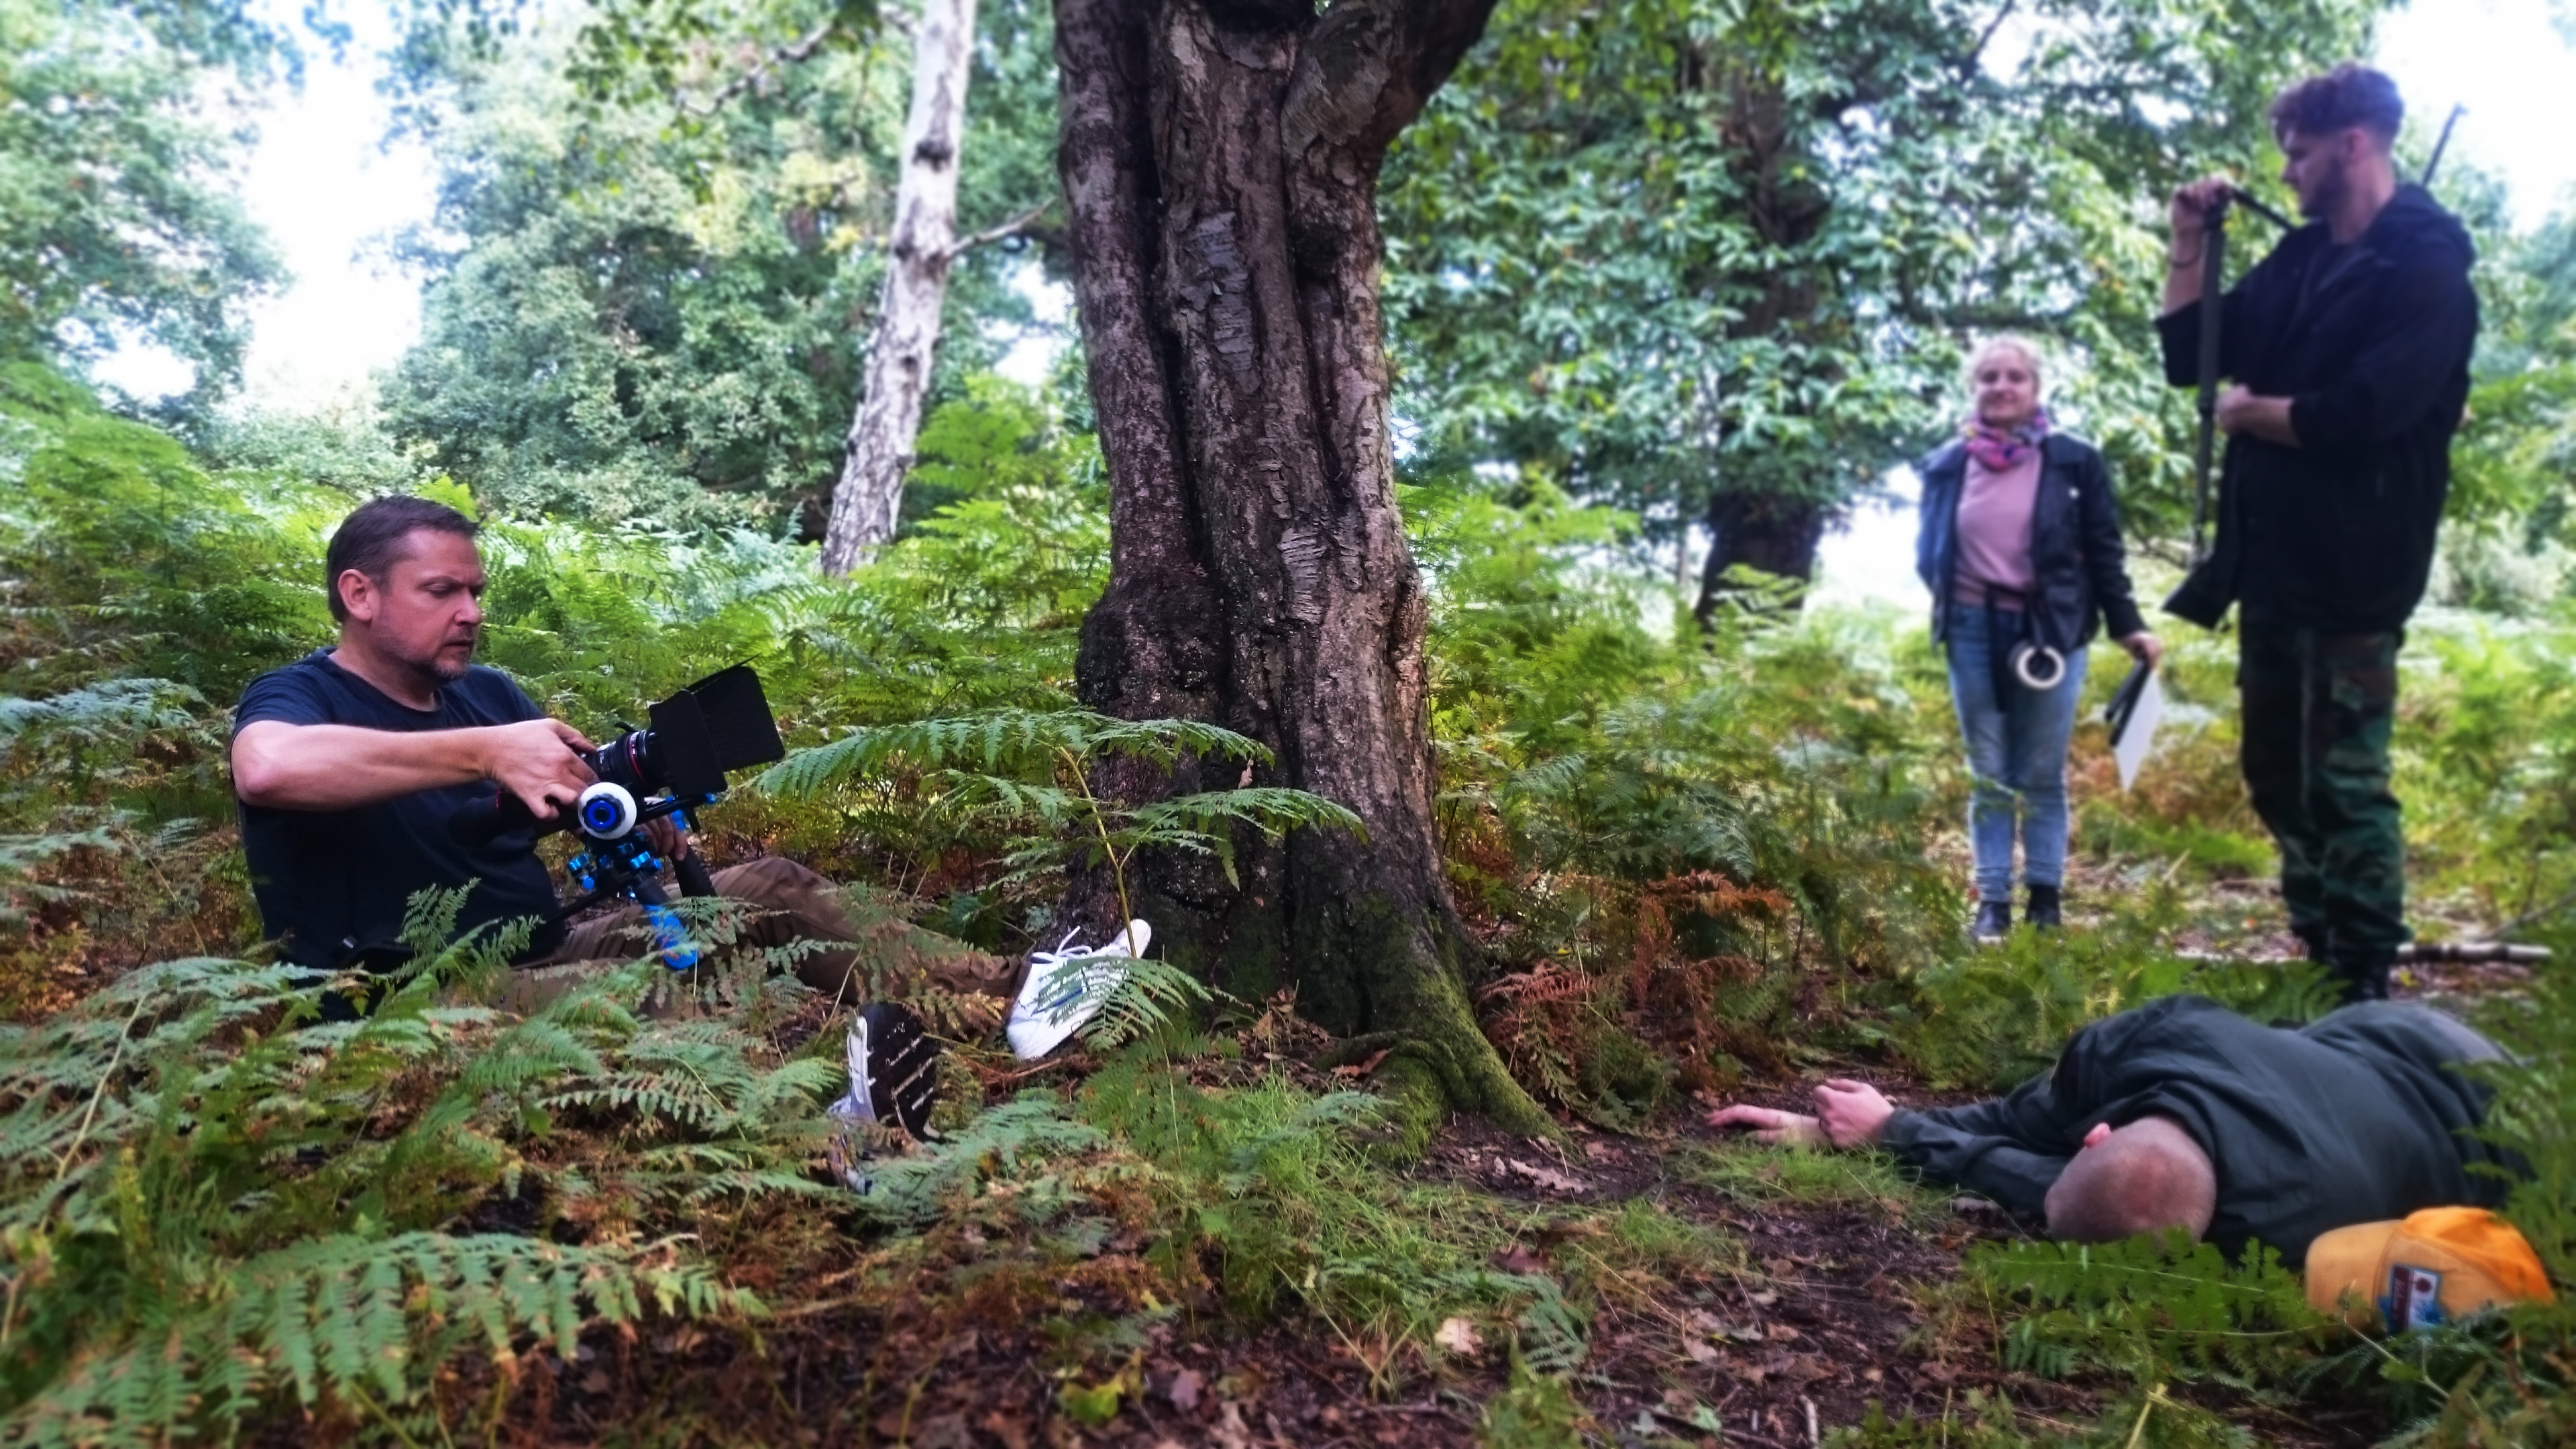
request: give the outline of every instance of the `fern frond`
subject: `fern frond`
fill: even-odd
[[[1266,765],[1272,757],[1266,747],[1246,737],[1210,724],[1183,720],[1126,721],[1084,710],[1044,711],[997,708],[977,715],[856,729],[839,740],[794,753],[758,777],[753,788],[784,798],[805,798],[853,776],[884,773],[899,766],[919,770],[973,766],[984,775],[1045,776],[1062,754],[1085,760],[1106,756],[1131,758],[1166,767],[1190,757],[1217,757]]]

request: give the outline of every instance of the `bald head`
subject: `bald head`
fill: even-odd
[[[2211,1161],[2195,1140],[2171,1119],[2150,1116],[2112,1131],[2078,1153],[2048,1192],[2045,1205],[2049,1235],[2059,1241],[2106,1242],[2180,1227],[2196,1242],[2206,1234],[2214,1213],[2216,1184]]]

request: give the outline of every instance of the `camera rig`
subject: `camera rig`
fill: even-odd
[[[756,673],[749,665],[736,665],[706,677],[649,707],[649,727],[625,729],[619,737],[581,756],[598,780],[583,791],[570,812],[539,818],[507,791],[456,812],[449,820],[450,833],[458,842],[478,847],[515,830],[539,836],[559,830],[578,830],[584,845],[565,865],[579,894],[554,912],[550,925],[618,896],[633,900],[645,913],[666,966],[687,970],[699,960],[658,879],[665,864],[641,826],[665,817],[684,830],[691,828],[690,812],[718,801],[727,789],[726,772],[782,759],[785,752]],[[675,873],[684,896],[712,896],[716,892],[703,862],[694,853],[678,860]]]

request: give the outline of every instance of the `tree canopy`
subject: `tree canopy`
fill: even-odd
[[[284,282],[284,269],[229,187],[260,83],[290,70],[296,52],[283,39],[226,4],[126,5],[107,0],[0,0],[0,353],[53,358],[78,369],[125,345],[158,344],[195,367],[194,392],[212,398],[239,379],[249,305]]]
[[[2264,106],[2278,84],[2362,48],[2374,6],[2365,1],[2176,8],[2161,2],[2023,7],[2012,0],[1809,0],[1745,5],[1656,0],[1601,6],[1522,0],[1499,9],[1491,39],[1394,152],[1387,191],[1390,321],[1417,473],[1499,466],[1536,470],[1587,496],[1642,513],[1656,536],[1705,519],[1719,534],[1710,570],[1740,561],[1803,574],[1822,520],[1944,429],[1963,341],[1977,331],[2031,331],[2059,344],[2066,373],[2060,406],[2117,457],[2153,455],[2170,420],[2148,366],[2163,197],[2179,179],[2223,167],[2260,177],[2270,170]],[[1790,521],[1796,545],[1767,554],[1728,535]]]
[[[664,52],[639,40],[596,41],[602,30],[544,24],[500,42],[415,45],[416,123],[429,128],[444,168],[437,221],[404,248],[429,281],[423,337],[386,389],[393,430],[506,509],[566,508],[604,519],[789,521],[829,492],[837,471],[876,294],[906,88],[904,48],[879,46],[872,32],[782,63],[745,44],[697,44],[661,85]],[[1040,137],[1050,32],[1042,9],[988,6],[963,181],[963,219],[970,231],[1024,209],[1049,190]],[[1025,243],[974,252],[960,265],[934,399],[958,397],[963,377],[989,365],[1027,311],[1008,280],[1027,260]],[[699,21],[727,38],[760,31],[725,32],[721,10]]]

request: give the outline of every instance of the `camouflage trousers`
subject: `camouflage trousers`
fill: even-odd
[[[2404,919],[2404,846],[2399,802],[2390,790],[2390,755],[2402,631],[2342,634],[2246,623],[2240,629],[2241,762],[2252,803],[2277,843],[2282,863],[2281,889],[2292,929],[2347,978],[2385,972],[2389,956],[2410,937]]]

